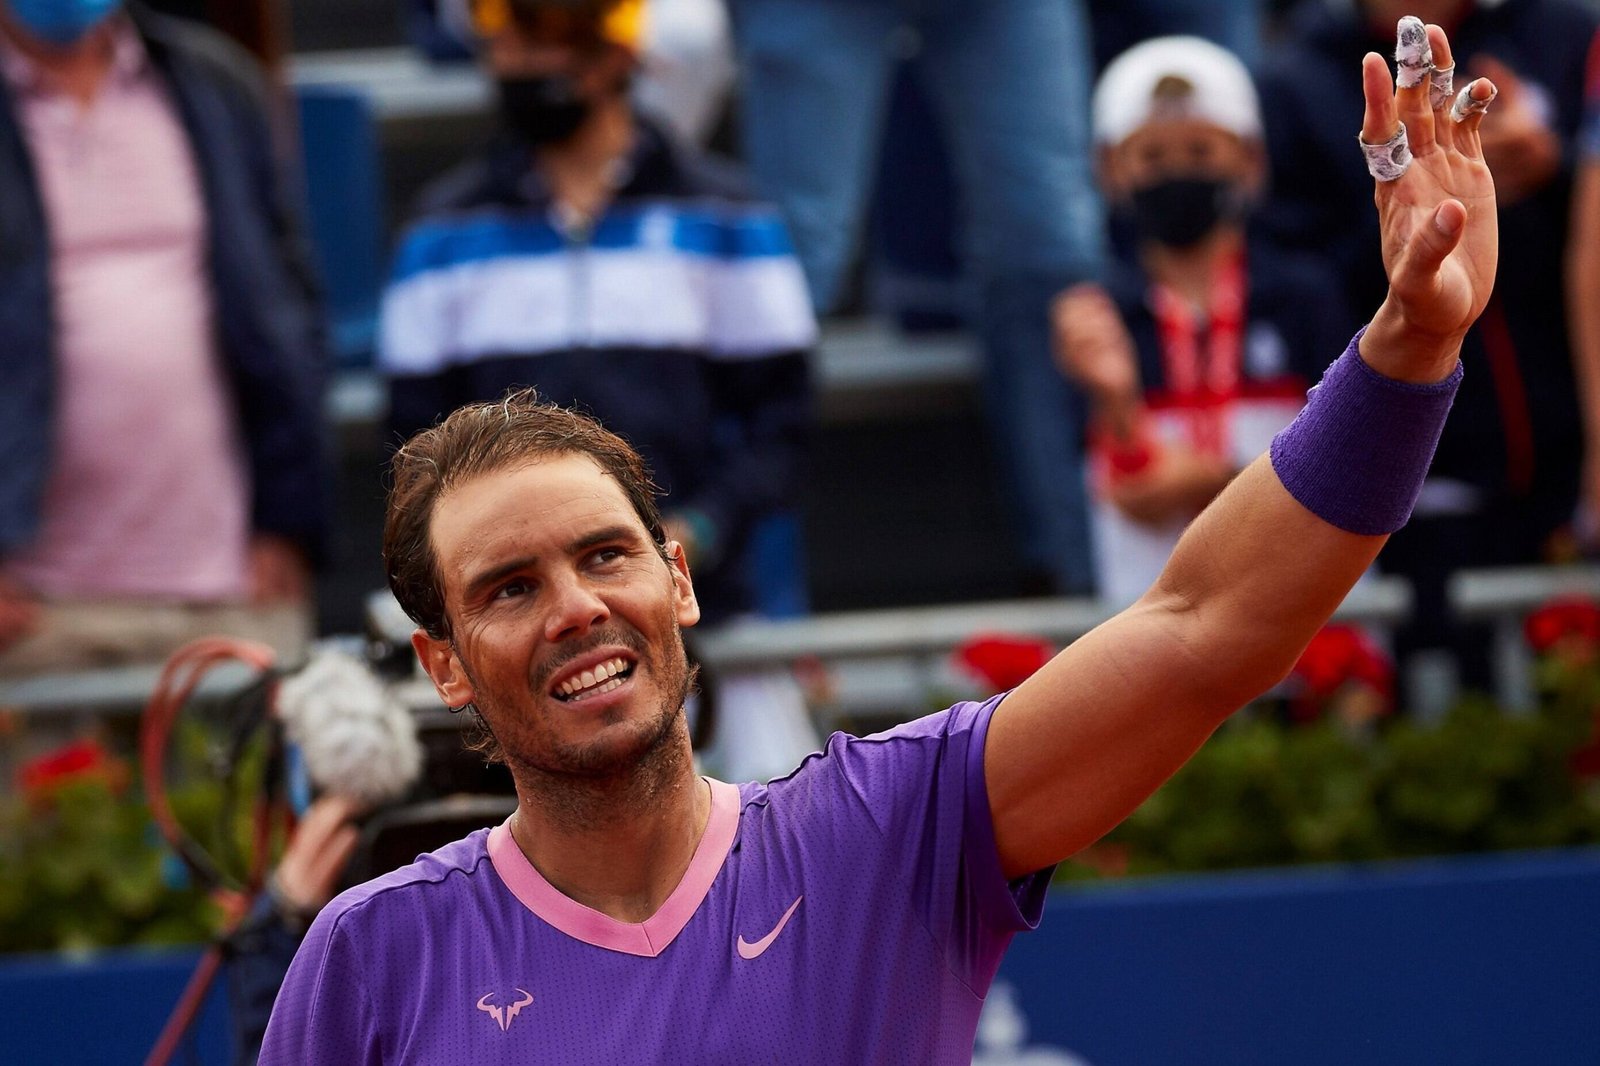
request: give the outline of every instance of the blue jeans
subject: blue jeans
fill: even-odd
[[[890,80],[907,27],[920,37],[928,94],[941,120],[964,203],[967,273],[977,290],[977,324],[986,354],[986,399],[995,442],[1017,509],[1025,560],[1064,592],[1087,592],[1093,583],[1081,475],[1081,405],[1052,362],[1048,316],[1050,297],[1074,282],[1098,275],[1104,244],[1103,211],[1092,184],[1088,139],[1089,40],[1078,0],[730,0],[743,67],[746,156],[765,192],[785,210],[817,307],[826,311],[837,298],[856,245],[882,130]]]

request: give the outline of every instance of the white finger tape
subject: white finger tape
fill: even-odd
[[[1459,123],[1465,121],[1468,117],[1485,113],[1497,95],[1497,89],[1490,82],[1490,95],[1482,100],[1472,97],[1472,90],[1479,82],[1475,80],[1460,91],[1451,107],[1450,116],[1453,121]]]
[[[1358,138],[1358,142],[1366,161],[1368,171],[1378,182],[1389,182],[1399,179],[1410,166],[1413,158],[1409,146],[1406,127],[1400,122],[1396,133],[1390,139],[1380,144],[1370,144]]]
[[[1396,84],[1402,88],[1412,88],[1421,83],[1432,67],[1432,54],[1424,23],[1417,17],[1408,15],[1399,20],[1397,28],[1397,40],[1395,59],[1397,65]]]
[[[1431,71],[1430,92],[1430,103],[1433,110],[1442,110],[1450,105],[1453,94],[1453,76],[1455,68],[1453,63],[1450,67],[1436,67]]]

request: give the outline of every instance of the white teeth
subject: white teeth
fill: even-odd
[[[596,688],[586,690],[570,698],[569,702],[580,702],[594,696],[606,693],[620,687],[623,681],[612,677]]]
[[[620,657],[616,657],[581,673],[557,686],[557,693],[571,701],[611,690],[622,683],[616,676],[628,668],[628,662]]]

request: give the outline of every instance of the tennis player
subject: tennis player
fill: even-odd
[[[1493,189],[1477,130],[1494,86],[1481,79],[1453,96],[1449,47],[1441,29],[1402,22],[1398,90],[1381,56],[1365,56],[1366,111],[1360,146],[1375,174],[1390,292],[1367,327],[1329,368],[1300,417],[1194,521],[1156,585],[1134,606],[1068,648],[1016,690],[861,739],[838,735],[789,776],[766,784],[727,784],[694,775],[682,706],[693,681],[679,633],[700,616],[681,546],[665,538],[645,471],[628,446],[591,421],[522,396],[458,411],[397,454],[384,540],[390,584],[418,626],[413,645],[446,704],[478,713],[519,786],[513,817],[338,897],[316,920],[281,990],[260,1061],[274,1065],[401,1063],[843,1063],[968,1064],[983,998],[1010,938],[1038,922],[1051,866],[1109,831],[1179,767],[1230,713],[1278,680],[1410,511],[1461,374],[1457,345],[1489,297],[1498,252]]]

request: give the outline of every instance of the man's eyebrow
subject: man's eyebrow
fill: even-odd
[[[538,556],[529,555],[514,558],[499,564],[469,579],[465,586],[464,598],[470,601],[511,575],[534,566],[538,563]],[[626,525],[617,524],[589,532],[569,543],[566,549],[567,555],[578,555],[603,543],[625,541],[635,541],[639,539],[638,531]]]
[[[630,526],[618,524],[593,531],[582,536],[570,543],[567,548],[568,554],[579,554],[603,543],[623,541],[635,541],[639,540],[638,531]]]
[[[497,584],[509,575],[533,566],[537,563],[537,556],[522,556],[501,563],[468,580],[465,587],[464,598],[471,601],[488,588]]]

